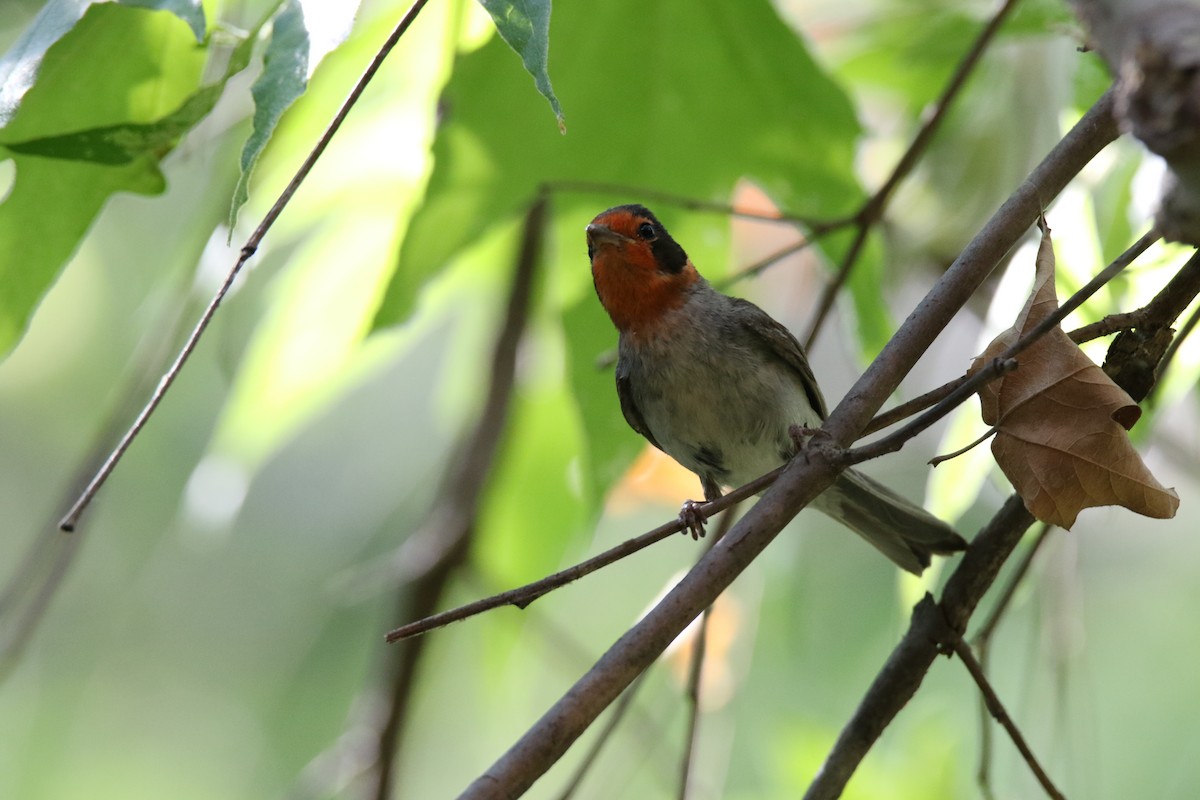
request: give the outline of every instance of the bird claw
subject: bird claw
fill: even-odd
[[[820,429],[798,424],[793,424],[788,426],[788,434],[796,448],[796,452],[803,452],[809,440],[821,431]]]
[[[687,500],[681,506],[679,518],[684,527],[682,533],[690,533],[695,541],[705,536],[704,518],[699,511],[701,504],[691,500]]]

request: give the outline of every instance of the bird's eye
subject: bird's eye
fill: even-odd
[[[652,241],[657,238],[655,228],[651,222],[643,222],[638,229],[638,235],[642,238],[648,241]]]

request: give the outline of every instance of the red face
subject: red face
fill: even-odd
[[[599,214],[587,228],[588,249],[596,289],[602,303],[619,330],[634,334],[646,332],[668,311],[681,305],[687,298],[686,289],[700,278],[683,251],[649,210],[639,206],[619,206]]]

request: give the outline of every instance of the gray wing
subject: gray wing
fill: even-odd
[[[655,447],[663,450],[652,434],[634,400],[628,369],[619,358],[616,369],[616,386],[621,410],[627,422],[633,430],[644,437]]]
[[[790,367],[797,375],[813,408],[823,421],[827,415],[825,402],[802,347],[794,335],[784,326],[751,302],[738,298],[730,298],[736,315],[740,322],[770,353]]]

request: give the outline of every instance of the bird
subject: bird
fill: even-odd
[[[827,414],[825,402],[801,344],[787,328],[751,302],[718,292],[702,277],[685,252],[650,209],[637,203],[613,207],[597,215],[586,228],[587,248],[596,294],[618,332],[618,354],[615,371],[617,393],[622,414],[633,430],[699,477],[706,501],[720,498],[723,487],[741,486],[789,461],[798,451],[798,433],[820,427]],[[863,473],[847,468],[811,505],[859,534],[900,567],[919,576],[934,555],[948,555],[966,548],[967,542],[946,523]],[[703,527],[688,523],[689,500],[680,516],[696,537]]]

